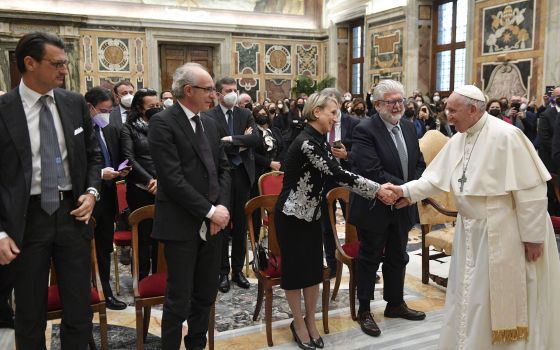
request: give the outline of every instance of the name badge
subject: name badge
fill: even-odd
[[[74,136],[79,134],[83,132],[83,128],[81,127],[77,128],[79,129],[75,129],[74,134]]]

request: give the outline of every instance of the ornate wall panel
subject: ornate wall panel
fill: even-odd
[[[403,81],[404,65],[403,52],[403,48],[405,44],[405,25],[401,17],[394,22],[383,25],[378,25],[374,22],[368,22],[366,19],[367,35],[366,39],[368,43],[365,48],[365,54],[369,59],[369,63],[364,67],[365,71],[364,78],[364,91],[369,91],[372,83],[376,83],[382,79],[391,79]],[[366,79],[366,76],[370,78],[369,83]]]
[[[529,98],[536,97],[540,100],[544,92],[543,70],[544,66],[544,50],[547,16],[547,0],[522,0],[516,1],[498,0],[476,1],[475,10],[473,49],[473,75],[470,79],[483,89],[489,97],[509,97],[513,95],[523,95]]]
[[[107,31],[95,30],[84,30],[80,32],[80,55],[82,67],[80,67],[81,77],[80,89],[82,93],[93,86],[99,85],[110,88],[119,81],[124,80],[129,80],[137,89],[148,86],[146,81],[147,75],[145,71],[146,64],[146,41],[144,33]]]
[[[255,100],[262,101],[265,97],[274,100],[286,97],[291,97],[291,89],[294,85],[293,81],[300,75],[305,75],[315,80],[321,80],[324,75],[324,58],[325,43],[321,41],[264,38],[232,37],[232,59],[234,63],[233,74],[237,81],[239,91],[246,91]]]

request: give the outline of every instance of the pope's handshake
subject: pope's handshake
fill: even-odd
[[[397,185],[394,185],[390,183],[383,184],[378,194],[378,198],[387,205],[393,205],[395,209],[400,209],[405,207],[411,204],[410,199],[406,198],[401,187]],[[382,190],[384,190],[382,194]],[[386,193],[390,192],[390,194]]]

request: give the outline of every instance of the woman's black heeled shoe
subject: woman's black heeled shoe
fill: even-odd
[[[311,341],[315,346],[315,347],[320,349],[324,348],[324,341],[323,341],[322,337],[318,336],[320,337],[316,339],[311,338],[311,335],[310,337]],[[304,316],[304,321],[306,324],[307,327],[306,319]]]
[[[292,323],[290,325],[290,329],[294,338],[300,349],[308,350],[312,350],[316,349],[315,344],[312,339],[311,341],[307,343],[303,343],[298,336],[295,330],[294,323],[294,321],[292,321]]]

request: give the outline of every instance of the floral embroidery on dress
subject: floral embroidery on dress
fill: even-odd
[[[350,184],[338,180],[338,184],[345,187],[351,188],[353,192],[354,192],[362,196],[370,199],[374,199],[378,191],[380,186],[376,183],[370,180],[360,176],[354,174],[345,170],[342,171],[347,174],[349,178],[354,181]]]
[[[309,143],[309,140],[305,140],[302,144],[301,149],[307,157],[312,165],[319,170],[324,173],[328,175],[333,175],[327,163],[320,154],[315,153],[315,146]]]
[[[313,221],[315,210],[319,203],[318,198],[311,198],[309,195],[313,189],[313,185],[310,181],[311,175],[308,170],[298,181],[298,184],[295,191],[291,189],[289,195],[284,204],[283,213],[287,215],[291,215],[309,222]],[[314,219],[319,219],[320,215],[320,211],[318,211],[318,217]]]

